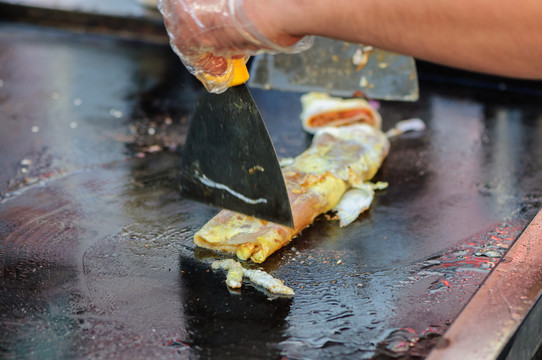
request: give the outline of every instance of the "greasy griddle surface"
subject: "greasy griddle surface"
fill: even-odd
[[[346,229],[322,216],[289,245],[269,258],[262,267],[296,290],[293,299],[274,298],[246,284],[240,293],[232,293],[224,286],[224,274],[209,269],[215,253],[193,247],[192,236],[217,210],[179,198],[178,173],[187,118],[201,90],[167,48],[1,23],[0,40],[1,118],[0,194],[0,355],[27,357],[33,354],[46,358],[94,356],[119,358],[182,357],[223,359],[296,358],[348,359],[368,356],[425,355],[536,212],[542,191],[540,117],[542,110],[536,98],[526,102],[504,92],[494,92],[422,82],[419,103],[384,103],[381,108],[385,130],[404,117],[421,117],[429,128],[422,134],[411,134],[392,140],[391,151],[376,179],[389,182],[389,189],[378,192],[371,209]],[[299,120],[299,94],[253,91],[280,156],[295,156],[309,145],[310,137],[302,132]]]

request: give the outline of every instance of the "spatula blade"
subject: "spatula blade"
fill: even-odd
[[[316,36],[314,44],[311,48],[298,54],[262,54],[254,57],[251,68],[251,77],[248,84],[252,87],[295,92],[326,92],[334,96],[351,97],[355,92],[360,91],[371,99],[403,101],[415,101],[419,98],[418,80],[415,62],[412,57],[397,54],[374,48],[370,50],[361,45]]]
[[[264,122],[251,95],[244,84],[230,88],[222,94],[212,94],[204,91],[192,117],[182,157],[181,174],[181,192],[183,196],[213,206],[231,210],[287,226],[293,227],[292,213],[284,180],[274,147]]]

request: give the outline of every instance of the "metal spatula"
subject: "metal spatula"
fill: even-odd
[[[356,92],[360,91],[368,97],[374,99],[405,101],[417,101],[419,93],[417,73],[414,58],[407,56],[401,55],[365,46],[321,37],[317,37],[312,48],[298,54],[279,54],[273,55],[265,54],[256,56],[253,60],[249,86],[259,88],[298,92],[307,92],[311,91],[326,92],[336,96],[351,97]]]
[[[192,117],[182,157],[181,174],[181,192],[183,196],[217,207],[228,209],[287,226],[293,227],[292,213],[284,180],[275,150],[264,122],[250,93],[244,84],[248,78],[248,72],[243,59],[234,61],[236,75],[242,72],[246,75],[233,81],[235,85],[222,94],[212,94],[204,90]]]

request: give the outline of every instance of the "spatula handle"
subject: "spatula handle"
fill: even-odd
[[[231,59],[234,69],[234,73],[233,80],[231,84],[231,86],[235,86],[243,84],[249,79],[249,73],[245,63],[245,59],[243,58],[239,58],[241,59]]]

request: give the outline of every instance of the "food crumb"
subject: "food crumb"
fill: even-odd
[[[212,262],[212,269],[222,269],[227,271],[227,275],[226,284],[232,288],[240,288],[244,276],[253,283],[262,287],[274,294],[278,295],[291,296],[295,295],[294,291],[283,283],[281,280],[275,278],[271,275],[261,270],[244,269],[239,262],[232,259],[227,259],[223,260]]]
[[[162,150],[162,147],[159,145],[150,145],[152,146],[148,147],[147,152],[152,153],[158,152]]]
[[[342,263],[342,260],[340,259],[339,259],[336,264],[339,265],[343,264]]]
[[[121,118],[122,116],[122,112],[120,110],[114,109],[110,109],[109,114],[114,117],[117,118]]]

